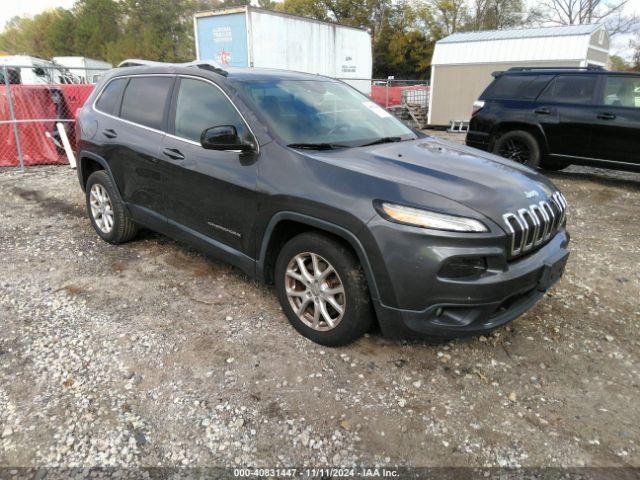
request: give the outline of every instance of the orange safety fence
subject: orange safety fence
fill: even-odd
[[[88,84],[32,85],[10,85],[0,84],[0,166],[16,166],[20,164],[15,132],[16,127],[24,165],[53,164],[64,164],[68,163],[56,125],[59,121],[63,123],[71,145],[75,146],[74,124],[77,112],[92,92],[94,85]],[[9,101],[12,102],[15,118],[12,118]]]

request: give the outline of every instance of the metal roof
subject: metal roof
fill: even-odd
[[[582,35],[589,35],[601,28],[603,24],[595,24],[575,25],[519,29],[501,30],[492,30],[455,33],[438,41],[437,44],[452,43],[460,43],[499,40],[530,38],[571,36]]]

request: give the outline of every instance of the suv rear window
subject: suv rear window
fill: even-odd
[[[597,77],[593,75],[575,74],[577,75],[561,75],[557,76],[541,95],[539,101],[549,101],[563,103],[586,104],[592,103],[597,83]]]
[[[155,76],[157,77],[148,77],[132,78],[129,82],[125,91],[121,111],[121,118],[142,125],[159,130],[163,127],[163,117],[170,90],[174,80],[172,77]]]
[[[126,78],[120,78],[110,82],[104,89],[96,103],[96,108],[101,112],[112,115],[118,115],[123,91],[128,79]]]
[[[532,100],[536,98],[552,77],[552,75],[504,75],[500,76],[492,83],[483,96],[484,98],[509,99]]]

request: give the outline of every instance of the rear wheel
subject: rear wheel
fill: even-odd
[[[116,244],[125,242],[133,238],[137,232],[137,227],[128,216],[124,206],[117,193],[110,176],[103,170],[92,173],[88,178],[86,186],[86,198],[87,210],[93,227],[100,237],[110,243]]]
[[[317,343],[328,346],[338,346],[347,344],[359,338],[370,329],[372,319],[369,295],[364,274],[358,260],[348,247],[328,236],[314,232],[300,234],[289,241],[279,253],[275,268],[276,288],[281,305],[289,321],[296,330],[306,337]]]
[[[534,168],[539,166],[541,154],[540,148],[536,139],[533,135],[528,132],[521,130],[514,130],[502,134],[495,140],[492,152],[503,157],[528,166]]]

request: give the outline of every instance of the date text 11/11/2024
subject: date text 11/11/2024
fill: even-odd
[[[241,477],[268,478],[272,477],[281,478],[294,478],[299,476],[306,478],[395,478],[399,476],[397,470],[387,468],[371,467],[372,468],[363,467],[361,468],[262,468],[236,468],[233,472],[234,477],[243,478]]]

